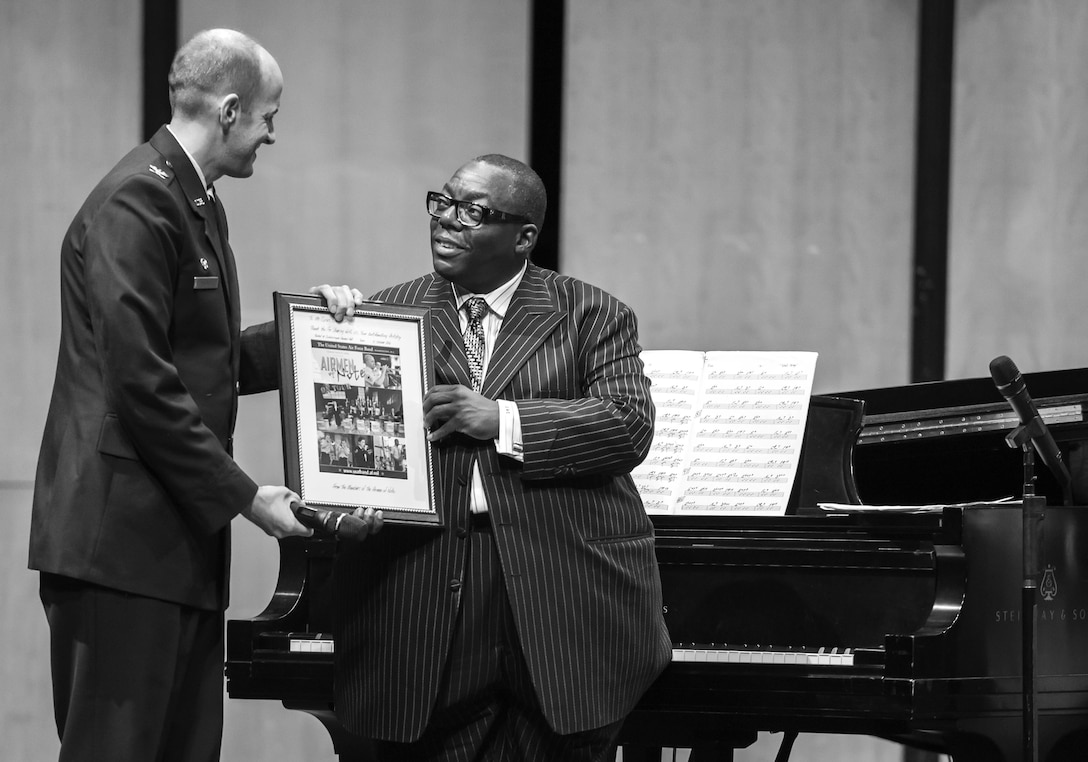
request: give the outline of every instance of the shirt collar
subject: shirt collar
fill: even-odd
[[[196,171],[201,184],[206,190],[207,195],[210,199],[214,199],[214,191],[206,181],[205,176],[196,160],[181,140],[167,124],[166,129],[173,135],[175,139],[182,148],[185,154],[188,158]]]
[[[485,294],[473,294],[455,285],[456,306],[459,312],[467,300],[475,296],[479,296],[485,299],[489,308],[498,318],[503,319],[512,299],[513,295],[527,268],[527,260],[516,275],[506,282],[495,289]]]

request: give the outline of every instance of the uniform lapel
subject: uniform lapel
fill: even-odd
[[[240,306],[238,277],[234,256],[228,240],[226,214],[220,197],[216,193],[216,201],[208,205],[212,207],[212,215],[215,221],[215,227],[216,233],[215,240],[219,245],[216,250],[226,281],[224,290],[231,321],[232,335],[236,337],[240,335]],[[240,356],[240,341],[234,341],[232,347],[232,360],[235,368],[239,368]]]
[[[543,342],[564,319],[564,314],[560,311],[542,275],[542,270],[530,264],[511,301],[509,309],[504,319],[484,377],[482,395],[495,399],[518,371],[538,349]]]
[[[201,222],[204,234],[215,255],[224,281],[221,286],[231,319],[231,324],[235,333],[240,332],[240,310],[236,267],[232,253],[227,242],[226,222],[221,203],[212,203],[188,157],[171,132],[164,125],[151,139],[151,145],[165,157],[168,165],[173,171],[192,212]]]

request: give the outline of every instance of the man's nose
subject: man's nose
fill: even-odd
[[[443,226],[462,226],[457,215],[457,208],[455,204],[451,204],[448,208],[440,212],[439,221]]]

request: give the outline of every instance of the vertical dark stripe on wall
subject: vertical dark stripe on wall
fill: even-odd
[[[943,380],[945,372],[947,314],[947,291],[953,72],[954,60],[955,0],[919,0],[919,25],[915,189],[914,210],[912,324],[910,373],[912,382]]]
[[[565,0],[531,0],[531,30],[529,142],[529,162],[543,180],[548,193],[547,219],[532,258],[535,263],[559,271],[559,245],[561,226],[561,147],[563,112],[563,87],[565,24]]]
[[[149,139],[159,127],[170,121],[170,110],[167,79],[172,60],[178,46],[178,0],[142,0],[143,19],[142,38],[142,105],[141,112],[143,141]]]

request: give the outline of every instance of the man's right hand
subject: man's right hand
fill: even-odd
[[[300,523],[291,508],[292,502],[302,503],[301,499],[297,494],[283,486],[260,486],[249,508],[242,511],[242,515],[260,528],[267,534],[278,539],[290,536],[312,536],[312,530]]]

